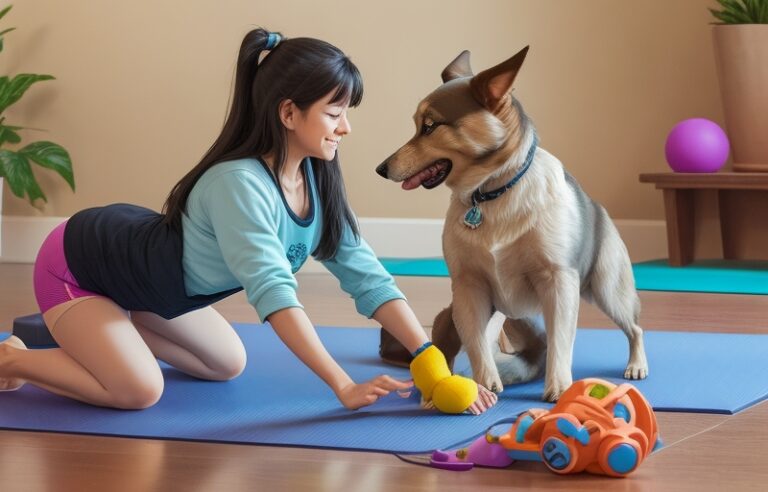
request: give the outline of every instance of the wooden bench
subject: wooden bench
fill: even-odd
[[[750,206],[755,200],[743,200],[747,196],[760,195],[759,200],[768,200],[768,173],[719,172],[715,173],[669,173],[640,174],[639,179],[641,183],[651,183],[663,191],[668,241],[669,261],[671,265],[680,266],[693,262],[694,256],[695,220],[694,199],[697,190],[716,190],[723,255],[724,259],[766,259],[745,256],[744,250],[750,231],[747,229],[758,227],[764,230],[768,229],[768,208]],[[768,252],[768,246],[763,250]]]

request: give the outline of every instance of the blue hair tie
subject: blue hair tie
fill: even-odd
[[[281,41],[281,37],[279,34],[270,32],[271,33],[268,33],[267,41],[265,49],[267,50],[271,50],[277,46],[280,42]]]

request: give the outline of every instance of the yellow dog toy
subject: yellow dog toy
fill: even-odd
[[[412,374],[415,386],[421,391],[423,399],[427,401],[431,400],[436,408],[442,412],[454,414],[461,413],[468,409],[476,400],[478,396],[478,386],[473,380],[457,375],[452,375],[442,352],[435,346],[431,344],[425,344],[426,348],[422,347],[417,353],[410,365],[410,369]]]

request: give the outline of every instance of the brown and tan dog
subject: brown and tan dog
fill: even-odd
[[[416,135],[375,169],[382,176],[402,184],[403,189],[433,188],[444,182],[453,190],[443,230],[443,248],[452,283],[452,304],[436,317],[432,339],[451,361],[463,345],[470,359],[474,380],[499,393],[505,384],[533,379],[545,368],[544,399],[554,401],[572,382],[571,367],[580,296],[597,305],[623,330],[629,341],[629,362],[623,376],[630,379],[644,379],[648,373],[641,328],[637,324],[640,307],[627,250],[604,208],[591,200],[552,154],[538,146],[536,131],[517,100],[511,94],[513,83],[527,53],[527,47],[507,61],[473,76],[467,50],[458,56],[442,73],[443,84],[421,101],[414,116]],[[506,319],[504,323],[488,325],[490,318],[498,310]]]

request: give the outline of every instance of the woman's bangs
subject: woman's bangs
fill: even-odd
[[[362,78],[358,70],[349,60],[345,60],[345,63],[337,73],[336,90],[330,102],[334,104],[338,103],[347,104],[351,107],[356,107],[361,103],[363,95],[363,85]]]

